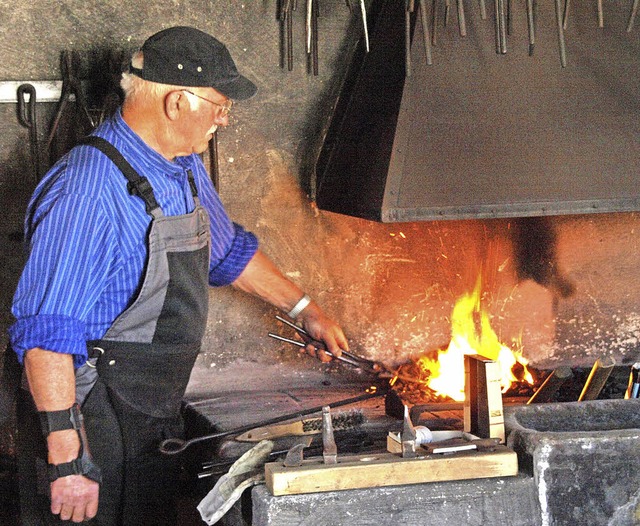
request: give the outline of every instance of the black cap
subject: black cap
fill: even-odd
[[[250,80],[239,74],[230,53],[224,44],[208,34],[191,27],[179,26],[163,30],[153,35],[146,40],[141,49],[144,56],[143,69],[130,67],[130,72],[148,81],[187,87],[212,87],[230,99],[244,100],[250,98],[257,92],[257,88]]]

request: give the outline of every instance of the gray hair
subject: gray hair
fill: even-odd
[[[125,99],[135,99],[139,97],[144,98],[152,98],[161,97],[172,91],[186,89],[185,87],[171,85],[148,81],[130,72],[123,72],[120,85],[124,93]],[[138,69],[143,69],[144,59],[142,51],[138,51],[132,56],[131,65]]]

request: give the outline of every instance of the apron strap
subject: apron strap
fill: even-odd
[[[138,174],[138,173],[117,149],[109,141],[97,136],[88,136],[81,139],[78,143],[80,145],[89,145],[98,149],[103,153],[114,163],[127,179],[128,183],[127,187],[130,194],[139,196],[144,201],[147,213],[155,218],[158,215],[156,211],[161,210],[148,179]]]

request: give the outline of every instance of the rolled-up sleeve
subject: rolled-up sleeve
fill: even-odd
[[[13,349],[16,353],[20,362],[23,363],[25,352],[31,349],[39,348],[72,354],[75,368],[79,367],[85,363],[87,355],[85,340],[85,324],[81,321],[64,316],[52,315],[36,315],[18,319],[9,329],[9,335],[11,339]]]
[[[113,236],[100,205],[92,197],[73,195],[60,195],[52,207],[39,219],[31,241],[31,250],[15,294],[12,309],[17,322],[8,329],[12,347],[21,362],[26,351],[36,348],[73,355],[76,367],[86,362],[87,314],[94,306],[99,292],[103,290],[111,259],[108,255]]]
[[[221,286],[228,285],[234,282],[242,272],[256,252],[258,248],[258,241],[255,235],[247,231],[240,225],[233,223],[234,231],[234,235],[229,249],[222,259],[210,270],[209,277],[209,281],[212,286]]]

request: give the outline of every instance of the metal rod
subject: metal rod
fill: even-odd
[[[553,401],[555,395],[560,388],[573,374],[570,367],[558,367],[548,375],[542,384],[534,394],[530,398],[527,402],[527,404],[538,403],[545,403]]]
[[[627,32],[629,32],[633,29],[635,18],[637,14],[640,3],[640,0],[634,0],[627,27]]]
[[[319,62],[318,55],[318,41],[319,43],[318,32],[319,4],[318,0],[313,3],[312,24],[312,65],[313,75],[316,76],[318,75],[318,66]]]
[[[602,0],[597,0],[597,7],[598,21],[598,25],[599,29],[604,27],[603,12],[603,4]]]
[[[431,39],[432,45],[436,46],[436,42],[437,36],[436,38],[437,28],[437,18],[438,4],[438,0],[432,0],[432,24]]]
[[[407,0],[405,8],[405,69],[406,77],[411,77],[411,56],[410,58],[411,51],[410,18],[410,0]]]
[[[534,6],[534,0],[526,0],[527,14],[527,20],[529,43],[529,47],[528,51],[529,57],[533,55],[535,43],[535,29]]]
[[[209,142],[209,153],[210,177],[212,181],[214,187],[217,192],[219,192],[219,165],[218,148],[217,131],[216,131]]]
[[[555,0],[557,26],[558,32],[559,52],[561,65],[563,68],[567,66],[566,49],[564,35],[563,18],[563,14],[562,9],[561,0]],[[565,4],[565,11],[567,8]]]
[[[591,400],[595,400],[599,395],[613,369],[615,362],[614,358],[607,357],[605,358],[596,360],[596,361],[586,381],[582,391],[577,401]]]
[[[562,18],[562,26],[566,31],[568,24],[568,18],[569,14],[570,0],[565,0],[564,8]]]
[[[429,33],[428,21],[426,9],[426,0],[419,0],[419,8],[421,17],[421,21],[423,29],[424,44],[425,48],[426,61],[427,65],[432,65],[431,39]]]
[[[463,4],[463,0],[456,0],[457,6],[457,14],[458,18],[459,32],[462,37],[465,37],[467,34],[465,14],[464,6]]]
[[[485,0],[479,0],[480,15],[482,20],[486,20],[487,18],[487,14]]]
[[[368,54],[370,47],[369,42],[368,25],[366,7],[365,0],[360,0],[360,7],[363,25],[364,36],[365,40],[365,49]]]

